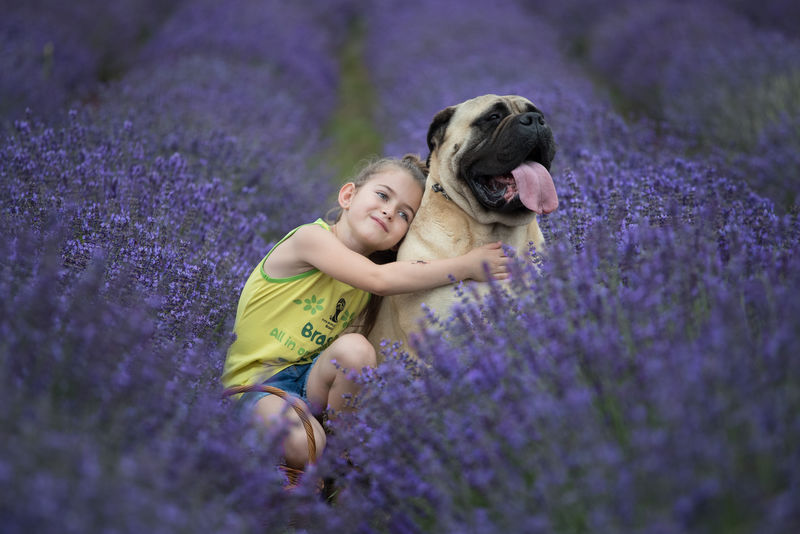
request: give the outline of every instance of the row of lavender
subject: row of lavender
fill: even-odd
[[[220,399],[219,377],[240,287],[266,247],[284,228],[315,217],[328,195],[330,178],[309,163],[322,149],[321,126],[335,105],[337,39],[346,33],[346,16],[336,4],[300,9],[279,1],[241,0],[223,3],[209,1],[183,3],[140,48],[119,80],[95,91],[91,102],[59,117],[38,114],[20,119],[0,147],[0,290],[4,296],[0,311],[0,433],[0,514],[4,532],[209,532],[253,532],[265,522],[285,523],[291,509],[280,505],[281,483],[273,467],[276,456],[273,438],[255,435]]]
[[[541,219],[549,244],[540,274],[523,263],[516,265],[512,284],[481,299],[466,293],[459,311],[449,317],[430,317],[448,336],[432,331],[422,339],[425,368],[412,367],[398,355],[368,379],[359,415],[330,444],[347,452],[347,462],[331,466],[345,481],[336,508],[348,511],[328,524],[351,531],[422,532],[790,532],[800,524],[800,458],[795,444],[800,440],[800,362],[798,358],[800,268],[797,214],[782,216],[738,179],[713,167],[714,159],[703,152],[688,160],[684,155],[692,140],[643,123],[625,124],[557,52],[555,29],[510,1],[466,10],[454,0],[418,2],[403,0],[368,12],[368,60],[382,101],[377,121],[391,152],[424,148],[425,128],[436,110],[477,94],[511,92],[528,96],[544,110],[560,144],[553,173],[562,202],[557,212]]]
[[[758,191],[773,198],[780,209],[789,209],[800,191],[797,180],[800,168],[800,36],[796,29],[800,24],[800,10],[796,3],[774,0],[756,4],[730,0],[677,1],[665,0],[598,2],[575,1],[524,3],[532,12],[551,21],[559,30],[559,40],[587,64],[631,109],[643,111],[666,123],[678,133],[697,142],[697,150],[712,154],[731,177],[750,184]]]
[[[126,0],[111,3],[91,0],[67,4],[46,0],[34,0],[25,2],[3,2],[0,23],[0,69],[3,73],[0,83],[0,123],[4,126],[23,116],[28,106],[42,116],[62,115],[66,105],[75,101],[91,99],[99,82],[114,78],[126,70],[135,59],[137,49],[172,10],[179,6],[179,1]]]

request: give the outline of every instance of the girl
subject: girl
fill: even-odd
[[[426,166],[416,155],[408,155],[400,159],[384,158],[367,165],[354,180],[343,185],[338,193],[339,216],[332,226],[321,219],[293,230],[277,243],[250,275],[240,297],[234,329],[237,337],[229,349],[222,378],[225,387],[263,383],[285,390],[301,399],[316,416],[327,408],[337,411],[349,410],[345,398],[356,394],[359,386],[346,371],[376,366],[376,352],[363,334],[342,332],[368,307],[364,328],[369,329],[376,313],[379,297],[370,299],[370,294],[381,296],[432,288],[450,283],[450,277],[486,281],[485,263],[493,277],[507,278],[505,258],[500,243],[479,247],[460,257],[428,261],[376,263],[380,255],[395,250],[407,231],[421,202],[425,181]],[[298,416],[277,396],[259,392],[241,394],[238,402],[243,409],[251,411],[259,424],[270,425],[280,417],[292,418],[289,433],[283,444],[286,464],[297,469],[309,461],[306,434]],[[320,423],[311,417],[318,452],[325,448],[325,434]]]

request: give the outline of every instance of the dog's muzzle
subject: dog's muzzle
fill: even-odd
[[[464,177],[478,202],[491,211],[512,212],[522,209],[527,209],[539,214],[554,212],[558,205],[558,199],[553,180],[548,169],[555,152],[552,134],[540,113],[531,112],[518,115],[503,122],[495,138],[474,154],[467,166]]]

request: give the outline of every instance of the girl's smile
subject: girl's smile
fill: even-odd
[[[372,216],[372,218],[384,231],[388,233],[389,231],[388,227],[378,218],[374,216]]]
[[[389,250],[400,242],[407,232],[422,198],[422,188],[406,170],[391,168],[377,174],[357,189],[352,183],[345,185],[340,193],[340,203],[344,210],[343,215],[336,227],[342,225],[340,237],[346,236],[353,239],[344,239],[352,249],[367,254],[380,250]]]

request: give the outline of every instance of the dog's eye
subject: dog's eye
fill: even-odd
[[[493,113],[487,117],[487,120],[492,122],[500,120],[502,117],[502,115],[501,114],[496,112],[497,113]]]

